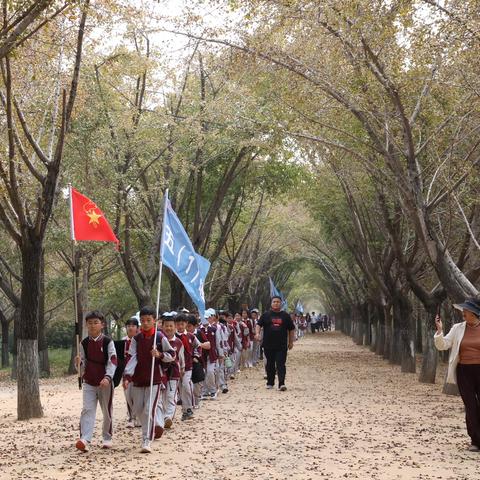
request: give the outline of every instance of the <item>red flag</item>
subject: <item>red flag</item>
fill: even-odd
[[[118,248],[119,242],[103,213],[92,200],[78,192],[72,187],[70,187],[71,223],[72,240],[77,241],[98,241],[115,242]]]

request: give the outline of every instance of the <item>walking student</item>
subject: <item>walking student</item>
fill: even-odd
[[[75,445],[77,449],[83,452],[88,451],[93,435],[95,423],[97,403],[99,403],[103,413],[102,436],[103,440],[102,447],[108,449],[112,447],[113,424],[112,419],[112,405],[114,388],[113,379],[117,363],[116,351],[113,340],[102,333],[105,326],[105,320],[103,314],[98,311],[92,311],[86,315],[85,321],[87,326],[88,336],[81,341],[80,348],[80,357],[77,357],[77,362],[83,374],[83,406],[80,419],[80,436]]]
[[[457,384],[462,399],[465,406],[467,432],[471,440],[468,451],[480,452],[480,407],[479,403],[480,389],[480,302],[474,298],[468,298],[462,303],[453,306],[462,311],[463,321],[453,325],[448,334],[444,336],[441,318],[437,314],[436,321],[436,332],[434,336],[435,347],[439,350],[450,350],[447,378],[447,383]]]
[[[135,417],[139,419],[142,427],[142,440],[141,453],[151,453],[151,443],[154,438],[159,438],[163,431],[163,426],[156,424],[156,417],[158,417],[157,408],[158,403],[161,399],[161,392],[163,388],[164,373],[161,366],[161,362],[167,363],[175,360],[175,353],[164,334],[160,331],[156,332],[156,311],[150,307],[143,307],[140,311],[140,318],[141,330],[132,340],[129,351],[130,357],[124,372],[123,388],[127,389],[130,383],[133,382],[132,396]],[[153,383],[150,389],[152,365],[152,357],[155,358],[153,369]],[[156,334],[156,344],[154,347],[154,340]],[[160,421],[163,423],[163,416]],[[152,401],[150,406],[150,396]]]
[[[287,312],[281,310],[282,300],[278,295],[271,298],[271,309],[261,315],[256,327],[256,339],[259,340],[261,331],[263,329],[263,347],[266,360],[267,388],[272,389],[275,383],[275,376],[278,375],[278,388],[281,392],[286,390],[285,381],[287,352],[293,347],[295,328],[290,316]]]

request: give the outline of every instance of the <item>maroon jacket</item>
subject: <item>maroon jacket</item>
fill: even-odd
[[[175,360],[171,362],[167,363],[162,362],[162,367],[166,375],[168,381],[173,380],[179,380],[180,376],[179,353],[183,346],[182,342],[179,338],[175,337],[172,339],[167,339],[169,342],[173,350],[175,350]]]
[[[205,334],[206,340],[210,342],[210,350],[203,350],[202,353],[205,361],[209,359],[211,363],[215,362],[218,358],[218,353],[216,347],[216,327],[213,325],[208,325],[206,328],[202,326],[203,333]]]
[[[133,381],[134,386],[141,387],[148,387],[150,383],[151,370],[152,360],[151,351],[153,347],[153,341],[154,335],[146,335],[141,330],[132,340],[129,351],[131,357],[125,368],[124,374],[124,378]],[[162,369],[162,362],[165,363],[173,362],[176,357],[175,352],[165,336],[162,332],[158,331],[156,336],[157,340],[157,350],[161,353],[160,358],[155,359],[154,367],[153,380],[153,385],[165,384],[166,378]]]

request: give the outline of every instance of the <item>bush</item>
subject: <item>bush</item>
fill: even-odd
[[[71,322],[63,321],[58,321],[53,323],[47,327],[46,334],[47,344],[49,348],[70,348],[72,344],[72,341],[74,333],[74,326]]]

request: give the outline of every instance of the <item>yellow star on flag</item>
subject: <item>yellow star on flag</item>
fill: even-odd
[[[86,212],[87,216],[90,218],[89,223],[90,224],[92,224],[95,228],[98,224],[99,226],[99,218],[103,217],[94,211],[93,209],[88,212]]]

